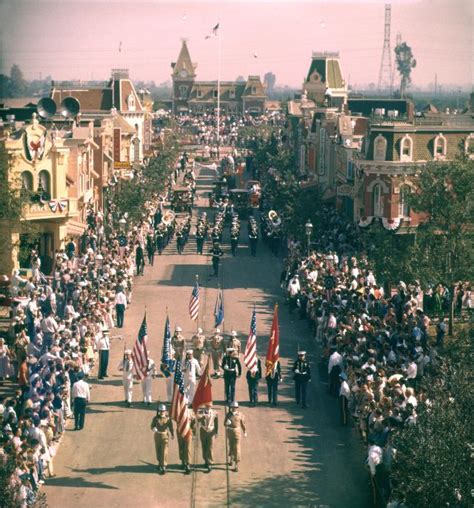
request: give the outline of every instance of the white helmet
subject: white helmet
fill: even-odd
[[[180,326],[176,326],[175,329],[176,332],[182,332],[182,328]]]
[[[198,328],[197,331],[198,334],[204,333],[203,332],[202,328]]]
[[[229,407],[232,408],[238,408],[239,406],[238,402],[237,401],[233,401],[231,402]]]
[[[216,328],[215,332],[216,330],[216,333],[220,333],[221,332],[220,328]]]
[[[237,335],[237,332],[234,330],[231,331],[231,336],[234,337],[238,336]]]

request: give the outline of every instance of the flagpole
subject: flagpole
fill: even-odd
[[[220,21],[218,24],[219,27],[217,35],[218,40],[217,43],[218,48],[217,53],[217,60],[218,58],[217,67],[217,153],[218,159],[220,156],[220,68],[221,46],[220,37],[221,39]]]
[[[199,309],[200,311],[200,307],[199,305],[198,314],[198,318],[196,320],[196,333],[199,327],[200,314]],[[196,279],[196,285],[199,286],[199,276],[197,273],[195,277]]]

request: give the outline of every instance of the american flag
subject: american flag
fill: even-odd
[[[132,353],[132,359],[134,364],[135,374],[138,379],[141,380],[146,376],[146,374],[148,363],[147,338],[147,333],[146,312],[139,330],[137,339],[134,345]]]
[[[256,312],[254,308],[252,315],[250,326],[250,330],[245,350],[244,357],[244,363],[251,372],[255,372],[257,369],[257,361],[256,338],[256,332],[257,334],[256,325]]]
[[[197,278],[196,279],[195,286],[194,286],[189,304],[189,311],[191,319],[194,321],[198,319],[199,311],[199,286]]]
[[[172,375],[174,365],[174,361],[171,356],[171,335],[169,318],[167,315],[165,326],[164,339],[162,356],[160,369],[164,376],[168,378]]]
[[[171,418],[177,423],[177,431],[182,438],[187,438],[191,432],[190,424],[188,415],[187,398],[185,395],[184,382],[181,361],[177,360],[176,363],[174,378],[174,386],[170,412]]]

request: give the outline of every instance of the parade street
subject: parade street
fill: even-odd
[[[245,374],[237,381],[236,398],[245,417],[248,435],[242,442],[242,461],[238,473],[226,466],[224,425],[224,383],[222,379],[212,380],[214,406],[219,416],[219,434],[214,446],[215,464],[211,474],[204,471],[200,445],[193,440],[193,473],[186,476],[180,466],[176,438],[170,441],[167,475],[157,475],[155,451],[150,423],[156,412],[156,400],[166,402],[165,379],[160,375],[153,383],[153,405],[145,406],[139,383],[134,386],[133,406],[128,409],[124,402],[121,374],[117,369],[125,348],[132,348],[145,312],[147,316],[149,354],[159,366],[167,309],[173,332],[176,325],[181,326],[187,341],[195,331],[196,323],[190,320],[188,306],[195,275],[199,276],[201,291],[200,325],[207,337],[214,329],[214,307],[217,291],[217,278],[211,278],[210,256],[196,254],[193,226],[191,237],[182,255],[177,254],[175,239],[168,245],[161,256],[155,255],[154,267],[146,265],[144,276],[135,278],[132,302],[125,314],[124,328],[111,330],[112,342],[108,378],[98,381],[96,367],[89,379],[92,390],[84,428],[81,432],[66,431],[55,460],[56,477],[47,480],[44,489],[50,507],[126,507],[289,506],[365,507],[370,505],[369,485],[364,451],[354,428],[341,426],[337,399],[328,396],[325,376],[319,366],[319,353],[305,321],[289,315],[279,283],[281,259],[276,257],[259,241],[257,257],[250,257],[246,234],[242,234],[236,258],[231,257],[227,227],[222,246],[224,250],[219,281],[224,291],[225,319],[223,329],[226,341],[232,328],[236,330],[244,348],[248,333],[252,309],[256,304],[258,354],[264,364],[274,305],[279,302],[280,346],[283,381],[280,385],[278,407],[272,407],[267,402],[265,378],[260,381],[258,407],[249,407]],[[296,358],[298,349],[306,349],[313,372],[308,409],[295,405],[293,377],[289,367]],[[207,194],[215,173],[204,168],[198,176],[198,209],[207,205]]]

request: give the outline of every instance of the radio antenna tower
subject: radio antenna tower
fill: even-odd
[[[393,76],[392,71],[392,60],[390,42],[391,18],[391,5],[386,3],[385,8],[384,35],[384,41],[379,73],[378,86],[378,91],[380,92],[384,89],[389,89],[390,95],[392,92],[392,80]]]

